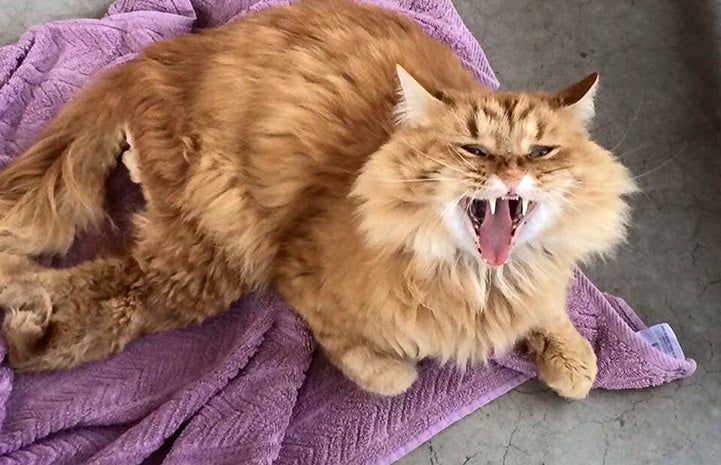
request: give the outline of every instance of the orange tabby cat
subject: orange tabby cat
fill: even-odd
[[[566,289],[577,261],[608,249],[622,237],[627,208],[622,196],[634,189],[629,173],[612,155],[588,139],[585,126],[592,116],[596,74],[556,94],[491,92],[481,87],[448,48],[426,36],[411,20],[376,7],[340,2],[312,2],[268,9],[235,24],[154,44],[141,57],[105,73],[64,108],[32,147],[0,175],[0,247],[4,252],[0,304],[8,310],[3,327],[11,364],[19,370],[53,369],[107,356],[142,334],[180,327],[215,315],[248,290],[276,287],[304,318],[333,363],[364,389],[386,395],[402,393],[416,379],[416,362],[427,357],[464,363],[483,360],[523,339],[544,380],[562,396],[584,397],[596,375],[595,356],[588,342],[576,332],[565,312]],[[127,250],[62,270],[44,269],[21,257],[66,252],[76,233],[102,221],[104,179],[121,157],[143,190],[147,205],[135,218],[134,240]]]

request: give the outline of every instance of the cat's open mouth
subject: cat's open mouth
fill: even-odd
[[[495,266],[503,265],[507,262],[513,243],[526,222],[535,209],[536,203],[515,195],[509,195],[493,199],[484,199],[466,198],[464,208],[470,220],[471,227],[475,235],[477,248],[483,259],[489,264]]]

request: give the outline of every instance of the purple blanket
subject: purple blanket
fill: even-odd
[[[313,341],[300,319],[274,294],[245,296],[224,314],[198,326],[139,339],[113,359],[55,373],[15,376],[4,363],[0,368],[0,464],[76,465],[81,464],[129,465],[134,464],[345,464],[390,463],[451,423],[534,376],[533,365],[513,353],[484,367],[462,371],[425,362],[418,381],[405,395],[386,399],[359,391],[314,350]],[[278,1],[238,0],[118,0],[103,19],[63,21],[33,28],[17,44],[0,49],[0,168],[31,143],[40,129],[95,71],[131,58],[148,43],[198,28],[214,26]],[[601,293],[579,272],[570,291],[569,311],[582,333],[590,339],[599,357],[598,387],[612,389],[648,387],[686,376],[694,371],[695,362],[666,356],[634,333],[645,325],[622,300]],[[431,34],[451,45],[484,84],[494,88],[498,84],[479,46],[467,30],[449,0],[399,0],[379,3],[412,16]],[[110,205],[120,224],[138,198],[120,169],[109,182]],[[117,232],[109,231],[98,236],[79,238],[70,258],[74,262],[95,252]]]

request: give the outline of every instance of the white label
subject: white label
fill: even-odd
[[[683,352],[675,334],[671,328],[667,323],[661,323],[636,332],[640,336],[658,350],[677,359],[685,359]]]

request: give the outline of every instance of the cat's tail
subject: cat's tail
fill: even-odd
[[[100,223],[104,216],[104,187],[106,178],[125,145],[125,123],[128,114],[129,66],[122,65],[102,75],[94,85],[82,90],[64,107],[41,134],[38,140],[0,173],[0,252],[30,256],[48,253],[65,253],[71,244],[76,233]]]

